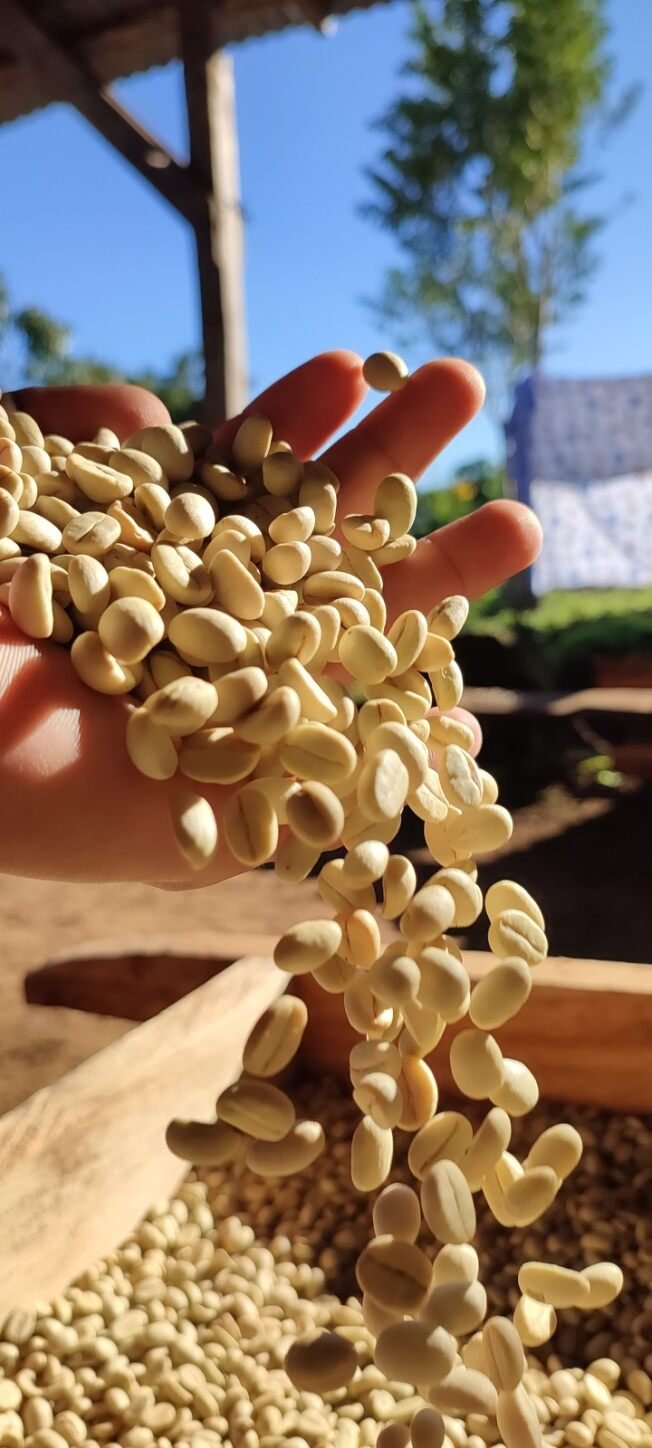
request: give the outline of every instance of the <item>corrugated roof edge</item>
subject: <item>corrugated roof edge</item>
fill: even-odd
[[[155,14],[150,14],[136,22],[108,28],[86,42],[80,52],[86,64],[102,85],[106,86],[119,79],[161,67],[178,57],[179,50],[175,9],[164,4]],[[292,27],[310,24],[309,11],[314,5],[316,18],[327,9],[321,0],[286,0],[285,4],[251,4],[231,5],[216,16],[216,45],[238,44]],[[2,57],[0,52],[0,126],[25,117],[54,103],[63,103],[68,99],[65,94],[44,91],[44,77],[35,73],[25,62]],[[335,17],[356,11],[362,11],[389,0],[333,0],[326,13]]]

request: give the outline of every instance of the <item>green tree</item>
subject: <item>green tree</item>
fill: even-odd
[[[487,502],[503,496],[505,489],[504,468],[483,460],[465,465],[459,469],[448,487],[419,492],[417,511],[413,531],[416,537],[422,537],[433,531],[470,513]]]
[[[160,373],[150,370],[129,379],[155,393],[166,405],[174,422],[181,422],[197,415],[199,411],[204,390],[203,356],[200,352],[190,351],[179,354],[172,362],[170,368]]]
[[[75,358],[71,353],[72,334],[70,328],[60,323],[39,308],[30,307],[11,314],[11,322],[22,353],[22,369],[26,381],[32,385],[47,386],[95,382],[121,381],[121,374],[118,369],[90,357]]]
[[[398,238],[406,263],[388,274],[379,309],[394,324],[414,323],[441,352],[466,353],[489,371],[492,380],[509,386],[519,369],[539,366],[549,331],[582,301],[595,263],[594,239],[605,218],[584,209],[583,194],[594,178],[581,169],[582,145],[588,123],[597,120],[609,130],[624,116],[636,97],[631,92],[610,112],[605,101],[613,68],[606,45],[603,0],[430,0],[419,0],[414,10],[411,55],[405,68],[405,91],[378,123],[386,144],[376,168],[369,173],[376,199],[365,209]]]
[[[152,391],[166,404],[173,420],[182,421],[196,414],[203,394],[203,360],[199,352],[184,352],[174,359],[169,368],[159,371],[152,369],[132,375],[114,365],[91,356],[74,356],[71,329],[40,308],[32,307],[16,310],[12,308],[5,284],[0,277],[0,351],[12,359],[3,370],[8,375],[15,372],[20,383],[41,386],[48,386],[125,381],[135,383]]]

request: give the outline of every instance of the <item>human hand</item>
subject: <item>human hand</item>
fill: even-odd
[[[222,843],[208,869],[198,876],[179,854],[169,819],[169,793],[176,785],[150,781],[134,770],[126,751],[124,735],[129,702],[92,693],[79,679],[64,648],[25,639],[0,605],[0,871],[27,877],[84,881],[137,879],[168,888],[193,888],[227,878],[242,870]],[[340,478],[346,512],[367,512],[377,483],[392,470],[406,472],[416,480],[481,407],[485,391],[479,375],[464,362],[446,360],[429,363],[321,455]],[[454,592],[475,598],[533,562],[540,545],[540,527],[529,510],[514,502],[498,501],[420,541],[412,557],[385,572],[385,591],[390,617],[411,606],[427,611],[441,598]],[[360,359],[349,351],[320,355],[279,381],[245,410],[265,414],[298,455],[312,458],[357,409],[366,392]],[[112,428],[121,439],[142,426],[170,421],[163,403],[140,389],[123,385],[27,390],[3,400],[32,414],[45,432],[61,433],[76,441],[91,437],[101,425]],[[218,819],[227,791],[216,785],[204,787]],[[238,424],[231,420],[215,436],[229,442]]]

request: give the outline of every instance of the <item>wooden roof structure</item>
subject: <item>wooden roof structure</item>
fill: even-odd
[[[169,0],[24,0],[23,8],[33,22],[58,46],[78,59],[102,87],[126,76],[168,63],[181,55],[179,6]],[[370,8],[377,0],[293,0],[215,0],[210,6],[209,25],[214,48],[219,48],[307,23],[320,28],[329,17]],[[0,31],[0,125],[55,102],[71,100],[56,74],[38,70],[15,46],[12,19],[1,6],[4,23]],[[184,0],[187,11],[196,8],[196,0]]]
[[[328,19],[353,9],[367,9],[377,0],[0,0],[0,125],[58,102],[69,102],[189,222],[195,234],[206,380],[205,414],[214,423],[241,410],[247,391],[242,219],[232,64],[225,46],[305,23],[326,32]],[[116,100],[108,88],[115,80],[176,60],[183,61],[190,150],[188,162],[181,162]]]

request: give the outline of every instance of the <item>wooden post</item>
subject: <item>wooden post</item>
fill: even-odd
[[[131,165],[182,215],[193,224],[202,198],[186,168],[178,164],[162,143],[135,119],[107,90],[103,89],[81,61],[51,37],[16,0],[2,0],[2,17],[7,35],[11,35],[11,49],[42,76],[43,105],[66,98],[124,159]]]
[[[239,174],[233,67],[229,56],[214,46],[215,5],[213,0],[180,0],[178,8],[190,144],[190,170],[205,194],[193,222],[196,243],[206,377],[205,419],[211,426],[240,411],[246,402],[247,385],[242,216],[239,195]]]
[[[229,57],[214,46],[215,0],[179,0],[179,18],[184,66],[191,164],[183,167],[97,80],[80,59],[63,48],[28,14],[28,0],[3,0],[3,14],[13,50],[42,73],[46,100],[48,84],[53,88],[52,98],[66,97],[111,145],[192,225],[196,240],[206,380],[204,414],[211,425],[243,409],[247,393],[242,227],[239,193],[237,136],[232,65]]]

